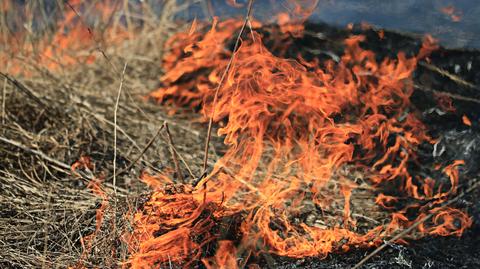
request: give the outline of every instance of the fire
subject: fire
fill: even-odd
[[[446,15],[449,16],[450,20],[454,22],[458,22],[461,21],[462,17],[462,12],[455,8],[454,6],[450,5],[442,8],[441,7],[441,12]]]
[[[302,23],[313,11],[317,1],[288,1],[289,11],[276,15],[279,27],[270,33],[273,44],[265,45],[262,34],[255,30],[262,26],[260,22],[249,20],[251,29],[243,35],[239,48],[235,51],[230,50],[232,37],[242,25],[241,21],[233,19],[222,21],[214,20],[209,31],[202,35],[205,25],[195,20],[187,32],[174,34],[165,45],[171,49],[164,55],[162,66],[166,71],[161,78],[162,86],[149,96],[175,110],[175,106],[187,106],[199,111],[203,121],[214,115],[213,121],[219,124],[218,135],[223,136],[227,151],[197,186],[176,184],[168,170],[158,175],[143,174],[141,179],[154,190],[148,200],[134,216],[134,232],[124,235],[132,254],[126,264],[134,268],[150,268],[171,262],[186,267],[200,261],[208,268],[236,268],[240,257],[244,260],[266,253],[298,258],[309,256],[325,257],[334,251],[347,251],[351,248],[377,245],[398,231],[433,213],[432,220],[418,226],[417,235],[460,235],[473,223],[468,215],[459,209],[437,207],[458,191],[460,170],[464,162],[460,159],[448,164],[438,164],[437,169],[447,180],[443,181],[417,175],[414,168],[420,165],[416,152],[421,144],[436,142],[422,122],[420,112],[409,102],[413,91],[412,75],[418,63],[439,46],[432,37],[426,37],[418,55],[411,57],[399,52],[396,58],[379,60],[373,52],[362,48],[366,36],[352,35],[344,40],[344,53],[338,62],[287,56],[293,38],[300,37],[304,28]],[[35,54],[38,64],[54,71],[80,62],[90,63],[97,59],[94,52],[104,39],[110,42],[132,38],[122,27],[107,31],[100,39],[75,12],[83,6],[83,1],[70,1],[63,18],[56,25],[56,32],[49,38],[42,39],[35,48],[24,42],[21,48],[15,48],[16,40],[26,38],[22,35],[5,39],[13,51],[1,53],[0,64],[10,63],[10,73],[22,73],[21,62],[8,58],[18,51]],[[355,213],[357,199],[370,200],[368,205],[382,212],[382,217],[369,224]],[[91,243],[102,223],[108,200],[97,179],[88,185],[103,200],[96,214],[96,230],[87,241]],[[95,3],[102,21],[107,21],[115,10],[114,0]],[[216,98],[215,91],[233,54],[235,58]],[[82,158],[71,169],[88,168],[91,164],[87,158]],[[0,7],[1,12],[11,9],[13,4],[7,0]],[[443,100],[444,106],[452,109],[451,100]],[[239,7],[243,6],[233,0],[229,4]],[[470,121],[465,115],[463,122],[470,126]],[[358,197],[367,192],[367,198]]]
[[[274,54],[262,43],[262,36],[254,30],[242,39],[240,48],[235,52],[226,49],[241,23],[235,19],[222,22],[214,21],[211,30],[204,35],[196,33],[180,33],[172,37],[168,44],[173,49],[164,58],[165,75],[161,79],[163,86],[150,95],[162,103],[199,108],[204,121],[214,112],[214,122],[224,123],[217,133],[223,136],[228,150],[196,188],[180,192],[156,191],[143,210],[137,213],[132,240],[140,243],[133,251],[130,263],[133,268],[145,268],[171,261],[187,265],[200,258],[208,268],[233,268],[236,253],[247,248],[248,256],[266,252],[289,257],[324,256],[334,251],[345,251],[352,247],[376,245],[402,228],[407,227],[430,212],[436,212],[433,221],[419,228],[419,234],[458,235],[472,223],[466,214],[456,209],[431,209],[421,200],[440,204],[457,191],[461,160],[443,167],[442,171],[449,180],[449,186],[412,174],[411,165],[418,165],[416,150],[423,143],[434,143],[435,139],[429,136],[417,110],[411,105],[409,99],[413,91],[412,74],[419,59],[426,57],[437,45],[428,37],[418,55],[410,58],[400,52],[395,59],[376,60],[375,53],[361,48],[365,36],[353,35],[345,40],[345,53],[339,62],[285,58],[282,52]],[[365,185],[376,193],[370,198],[390,214],[390,220],[375,226],[359,228],[359,219],[352,216],[352,200]],[[332,223],[318,225],[297,220],[305,208],[333,213],[338,206],[342,212]],[[239,240],[233,241],[222,238],[218,222],[241,216]],[[216,87],[232,53],[236,54],[226,81],[219,90],[217,102],[213,102]],[[362,185],[341,171],[350,168],[365,176],[367,182]],[[278,31],[274,40],[284,40],[292,31]],[[216,249],[216,255],[202,251],[207,245]]]
[[[467,126],[472,126],[472,123],[470,119],[465,115],[463,115],[462,118],[462,122]]]
[[[192,190],[185,189],[185,187],[178,189],[172,187],[159,190],[151,196],[149,201],[144,205],[143,214],[137,214],[134,221],[138,228],[127,240],[131,242],[135,242],[133,251],[138,254],[131,258],[132,268],[145,268],[157,264],[159,260],[163,261],[178,262],[184,261],[188,259],[192,262],[201,258],[202,248],[216,238],[212,233],[212,229],[215,225],[215,217],[213,214],[217,209],[217,205],[210,203],[202,203],[192,197]],[[184,266],[188,267],[188,263]]]
[[[95,230],[91,233],[87,235],[80,238],[81,244],[83,249],[82,254],[79,260],[75,266],[70,268],[85,268],[84,262],[87,258],[89,253],[92,249],[98,234],[101,230],[101,226],[103,225],[105,213],[109,207],[109,200],[108,195],[105,191],[102,186],[102,178],[93,177],[89,182],[87,186],[96,196],[102,199],[101,203],[98,209],[96,209],[95,220]],[[74,174],[76,174],[78,170],[83,170],[91,171],[95,169],[90,157],[88,156],[81,156],[80,159],[71,165],[71,169]]]
[[[233,241],[220,241],[218,249],[217,254],[213,259],[211,258],[202,260],[205,265],[207,269],[222,268],[237,268],[237,260],[236,249],[232,242]]]
[[[93,18],[106,25],[118,8],[114,1],[109,0],[96,2],[92,9],[86,1],[77,0],[66,2],[61,12],[62,17],[57,20],[54,32],[42,34],[18,30],[12,33],[8,32],[1,36],[3,50],[0,54],[0,63],[8,67],[8,71],[13,74],[31,75],[25,68],[25,63],[22,57],[34,59],[34,63],[51,71],[56,71],[80,64],[92,64],[98,56],[97,51],[105,42],[112,46],[122,41],[131,38],[130,34],[121,24],[106,28],[102,33],[87,25]],[[28,5],[22,6],[10,0],[6,0],[0,8],[0,12],[7,14],[9,12],[18,17],[36,18],[36,11],[30,10]],[[91,12],[85,17],[78,12],[91,8]],[[16,23],[23,26],[24,22],[21,21]],[[34,38],[35,42],[27,41]],[[35,34],[40,36],[31,37]]]

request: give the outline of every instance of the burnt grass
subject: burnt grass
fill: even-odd
[[[95,212],[99,207],[101,200],[86,189],[90,173],[108,178],[112,175],[113,147],[113,112],[119,77],[103,62],[83,66],[59,75],[37,66],[40,76],[34,79],[9,77],[20,83],[6,82],[5,112],[2,117],[0,149],[0,207],[0,268],[64,267],[77,264],[82,254],[80,238],[95,230]],[[432,156],[433,147],[427,144],[419,152],[422,163],[443,162],[465,158],[466,164],[462,172],[459,193],[478,177],[480,166],[480,51],[438,48],[430,57],[430,62],[421,62],[414,75],[415,90],[411,102],[420,110],[432,136],[441,137],[445,153],[438,156]],[[159,58],[153,58],[153,63],[147,65],[141,61],[130,60],[125,88],[119,107],[118,116],[117,169],[125,168],[134,161],[164,121],[169,123],[178,150],[191,166],[194,174],[199,174],[202,166],[203,144],[206,127],[192,121],[197,117],[189,112],[170,117],[159,105],[144,101],[143,97],[157,86],[160,73]],[[480,190],[476,189],[455,203],[456,207],[466,209],[473,220],[473,226],[460,237],[429,237],[412,241],[407,245],[392,244],[368,261],[362,268],[480,268]],[[132,229],[124,218],[128,208],[139,208],[150,190],[136,180],[142,171],[154,172],[173,165],[165,136],[160,136],[131,168],[118,176],[117,208],[112,212],[107,212],[104,226],[83,264],[87,267],[117,267],[128,255],[125,244],[118,240],[120,233],[110,230],[108,223],[116,218],[119,231]],[[362,46],[375,52],[379,60],[385,57],[395,58],[399,50],[411,56],[417,53],[422,43],[421,36],[384,30],[384,38],[379,37],[379,29],[355,26],[350,31],[319,23],[307,23],[305,36],[292,39],[286,55],[296,56],[299,51],[304,58],[334,59],[342,55],[343,47],[342,40],[351,33],[364,34],[368,39]],[[259,264],[261,268],[350,268],[375,248],[369,249],[353,249],[346,253],[332,253],[325,259],[313,258],[293,259],[265,254],[258,257],[251,257],[249,263]],[[88,178],[74,174],[68,168],[82,156],[90,156],[95,166],[94,171],[84,171]],[[448,113],[439,112],[434,95],[450,96],[457,111]],[[272,25],[259,30],[264,34],[267,47],[273,44],[270,33],[279,30]],[[124,59],[121,54],[110,57],[114,65],[122,66]],[[224,238],[234,239],[234,228],[224,231]],[[222,148],[221,138],[213,137],[214,147],[218,150]],[[469,127],[462,123],[462,115],[467,115],[473,124]],[[107,181],[104,186],[106,193],[112,193],[113,186]],[[113,246],[118,250],[113,258],[110,253]],[[415,168],[424,173],[432,171],[426,168]]]
[[[432,268],[479,268],[480,264],[480,258],[478,254],[480,251],[480,226],[479,222],[480,216],[480,212],[477,198],[480,194],[479,190],[473,192],[459,203],[466,203],[470,209],[470,213],[474,220],[473,226],[460,237],[428,237],[417,240],[409,241],[409,245],[392,244],[377,255],[371,258],[362,268],[374,269],[381,268],[419,268],[423,269]],[[364,257],[375,249],[371,249],[354,249],[346,253],[338,253],[330,254],[325,260],[319,260],[315,258],[294,259],[290,259],[282,257],[274,257],[276,262],[274,268],[288,269],[307,268],[349,268],[353,266]],[[477,205],[472,205],[472,201]]]
[[[371,269],[378,268],[452,268],[477,268],[480,264],[480,258],[478,257],[480,240],[478,236],[480,232],[478,225],[459,238],[443,237],[421,239],[417,241],[412,242],[408,245],[404,245],[392,244],[380,254],[374,257],[362,267]],[[304,268],[348,268],[354,265],[372,250],[354,250],[347,253],[330,255],[324,260],[309,258],[297,260],[291,260],[282,258],[278,258],[277,268],[287,269]]]
[[[427,167],[434,162],[446,162],[458,159],[464,159],[467,163],[460,174],[465,186],[472,184],[473,179],[478,178],[480,170],[480,76],[478,72],[480,65],[480,54],[479,50],[447,49],[440,46],[437,50],[433,51],[427,61],[420,61],[414,74],[414,84],[415,90],[411,98],[412,103],[422,114],[422,121],[428,125],[430,135],[441,139],[438,145],[445,150],[440,156],[433,156],[434,146],[425,144],[419,150],[419,160],[425,166],[412,168],[421,173],[435,174],[437,180],[444,180],[441,175]],[[478,188],[455,203],[458,208],[465,208],[473,220],[473,226],[460,237],[428,237],[417,240],[409,240],[407,245],[391,244],[384,250],[370,259],[362,268],[480,268],[480,203],[478,199],[480,192]],[[374,51],[378,62],[387,57],[394,59],[400,50],[410,58],[417,54],[422,45],[422,36],[418,35],[356,25],[350,30],[341,29],[320,23],[306,23],[304,37],[294,39],[286,54],[293,57],[299,53],[306,59],[337,60],[343,53],[343,39],[352,34],[361,34],[366,36],[366,42],[361,43],[362,48]],[[279,257],[274,257],[275,264],[271,264],[271,259],[259,258],[261,264],[266,264],[266,267],[291,269],[296,268],[350,268],[376,248],[371,249],[353,249],[346,253],[333,253],[323,260],[314,258],[294,259]],[[456,111],[443,114],[438,108],[436,96],[449,96]],[[271,28],[264,32],[267,46],[274,43],[271,39]],[[472,126],[467,126],[461,121],[464,114],[472,121]],[[379,32],[383,32],[381,38]]]

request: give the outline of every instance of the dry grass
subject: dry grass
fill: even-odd
[[[0,85],[2,92],[2,104],[0,136],[0,208],[0,267],[34,268],[38,267],[53,268],[82,264],[86,266],[112,267],[127,259],[127,245],[121,239],[121,235],[130,229],[129,220],[148,188],[137,180],[141,171],[157,171],[172,164],[168,141],[165,135],[156,136],[157,129],[165,122],[169,123],[172,135],[183,142],[174,148],[197,174],[201,167],[201,151],[204,129],[199,125],[194,125],[189,117],[173,119],[158,109],[157,105],[143,101],[143,96],[158,86],[158,78],[161,73],[162,46],[169,34],[178,29],[178,25],[173,22],[173,16],[185,10],[189,3],[178,4],[174,1],[167,1],[159,17],[152,10],[139,17],[130,10],[125,0],[123,6],[128,29],[135,33],[135,38],[113,47],[103,43],[98,49],[96,62],[88,65],[79,65],[53,72],[40,65],[31,57],[19,54],[13,56],[24,64],[24,70],[34,75],[26,77],[16,77],[3,70]],[[95,231],[96,213],[103,200],[86,187],[93,178],[105,178],[101,186],[108,196],[108,202],[117,206],[107,207],[102,226],[91,243],[93,247],[86,252],[85,237]],[[79,174],[71,171],[70,166],[82,156],[90,156],[95,167],[92,171],[84,170]],[[117,116],[114,120],[115,101],[120,81],[119,72],[127,62],[122,93],[119,97]],[[112,182],[114,158],[117,172],[115,197]],[[0,20],[3,35],[9,33],[4,23],[7,17],[3,13]],[[121,15],[112,16],[111,25],[119,24]],[[116,159],[114,153],[115,128],[117,132]],[[135,28],[133,24],[143,21],[143,28]],[[43,4],[32,1],[29,5]]]
[[[0,228],[0,267],[37,268],[58,268],[82,264],[87,267],[113,268],[127,259],[128,247],[121,239],[122,233],[132,230],[129,221],[148,193],[147,187],[138,181],[141,171],[158,171],[166,167],[174,167],[185,172],[185,181],[192,182],[194,176],[203,173],[203,148],[207,131],[205,126],[192,121],[192,114],[184,114],[170,117],[155,104],[144,101],[143,97],[158,86],[158,79],[162,71],[160,63],[163,52],[163,45],[169,34],[181,29],[173,21],[173,16],[185,10],[192,1],[185,1],[181,4],[167,0],[160,16],[155,16],[153,10],[147,11],[140,17],[131,11],[126,0],[121,3],[125,12],[126,28],[135,33],[135,37],[114,47],[102,42],[96,52],[97,62],[87,65],[81,65],[52,72],[25,55],[14,55],[33,76],[21,77],[7,75],[9,69],[1,70],[6,76],[0,76],[0,87],[2,94],[0,141]],[[366,208],[374,208],[364,197],[371,197],[371,190],[364,188],[353,194],[353,217],[366,227],[385,217],[377,212],[364,212]],[[103,200],[86,187],[93,178],[105,178],[101,185],[111,206],[107,207],[102,225],[91,242],[92,247],[85,251],[85,237],[95,232],[96,214]],[[82,156],[91,156],[95,169],[73,173],[69,167]],[[208,165],[213,165],[218,157],[215,150],[222,146],[215,136]],[[7,35],[5,19],[4,15],[0,19],[0,35]],[[121,16],[112,16],[109,26],[121,24]],[[124,64],[127,64],[121,93],[119,88]],[[168,124],[170,133],[157,132],[164,123]],[[134,28],[139,19],[143,24],[142,29]],[[323,227],[329,225],[319,221],[313,224]],[[340,212],[329,212],[333,218]],[[97,25],[96,30],[107,26]],[[338,190],[332,185],[332,192]],[[116,183],[114,192],[114,173]]]

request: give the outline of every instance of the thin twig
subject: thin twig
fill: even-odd
[[[402,231],[392,238],[377,248],[368,255],[358,262],[352,269],[358,269],[370,259],[382,250],[396,241],[402,238],[408,234],[416,228],[421,224],[428,220],[436,214],[432,212],[427,215],[423,218],[417,221],[412,225],[406,229]],[[480,180],[476,180],[475,183],[466,190],[457,196],[451,199],[442,205],[435,208],[442,208],[450,205],[457,201],[464,196],[480,186]]]
[[[71,9],[78,18],[80,21],[86,28],[91,38],[95,43],[97,47],[96,49],[97,49],[112,67],[115,72],[118,73],[119,73],[117,68],[116,67],[111,61],[104,50],[100,47],[100,42],[97,41],[90,26],[85,22],[83,18],[69,2],[70,1],[66,1],[67,6]]]
[[[141,150],[140,146],[136,143],[136,142],[124,129],[117,125],[113,122],[105,118],[104,116],[93,111],[91,111],[85,108],[81,108],[80,110],[89,114],[98,120],[113,126],[129,140],[137,150]]]
[[[2,72],[0,72],[1,77],[2,76],[18,89],[24,93],[43,108],[48,108],[48,106],[30,90],[24,85],[15,79],[6,74]]]
[[[174,162],[175,167],[177,174],[178,177],[182,183],[185,183],[182,171],[181,170],[178,160],[178,157],[175,148],[174,143],[169,130],[168,123],[165,122],[164,124],[167,135],[170,148],[172,157]]]
[[[50,157],[41,151],[33,149],[30,148],[24,145],[17,141],[11,140],[4,137],[0,136],[0,141],[14,146],[22,149],[23,150],[34,154],[45,160],[58,166],[65,169],[70,169],[70,166],[64,163]]]
[[[129,2],[128,0],[124,0],[123,3],[123,8],[126,22],[128,31],[128,33],[132,36],[134,35],[133,31],[133,25],[132,20],[130,14]],[[112,14],[113,16],[113,13]]]
[[[123,83],[124,81],[125,73],[127,66],[127,62],[125,62],[121,77],[115,104],[114,109],[114,146],[113,169],[113,183],[112,181],[114,194],[113,196],[114,200],[113,201],[113,210],[112,227],[113,233],[112,231],[112,235],[115,239],[116,235],[116,223],[117,197],[116,174],[117,149],[117,115],[119,102],[121,95]]]
[[[164,127],[163,123],[158,129],[156,133],[148,142],[137,157],[125,168],[119,171],[114,175],[117,176],[118,176],[125,172],[129,171],[143,156],[145,153],[150,147],[159,135],[161,131]],[[113,174],[109,179],[107,180],[113,179]]]
[[[209,143],[210,145],[211,136],[213,121],[215,114],[215,106],[217,102],[219,90],[223,85],[225,79],[230,69],[236,54],[238,48],[240,43],[241,37],[248,23],[251,13],[254,0],[249,0],[247,11],[243,24],[238,35],[233,49],[232,54],[228,63],[215,90],[214,98],[213,100],[212,111],[209,120],[207,134],[207,138],[205,144],[204,152],[203,169],[203,175],[205,175],[207,170],[208,159]]]
[[[5,113],[6,97],[6,90],[7,80],[8,80],[5,76],[2,92],[2,124],[5,124]],[[8,67],[7,68],[8,70]]]
[[[472,89],[480,90],[478,86],[471,83],[465,80],[458,76],[447,71],[436,66],[422,61],[423,62],[419,62],[419,65],[424,67],[430,70],[438,73],[461,85],[465,86]]]
[[[246,187],[252,191],[256,192],[258,194],[259,198],[263,200],[267,200],[269,198],[256,187],[251,183],[247,181],[240,177],[226,165],[220,162],[218,162],[214,164],[223,169],[225,173],[232,177],[234,179],[241,183]],[[198,180],[197,178],[198,181],[193,184],[194,187],[201,186],[205,186],[206,184],[213,176],[212,174],[208,175],[203,174]]]
[[[114,148],[113,169],[113,183],[114,193],[116,196],[116,169],[117,149],[117,114],[119,102],[122,90],[127,63],[125,63],[122,73],[121,79],[118,91],[115,105],[114,110]]]
[[[214,16],[213,9],[211,5],[211,4],[210,0],[205,0],[201,1],[201,7],[203,12],[205,16],[206,17],[207,17],[209,21],[212,21]]]
[[[93,116],[94,117],[98,120],[108,124],[112,126],[116,126],[117,130],[125,136],[132,144],[137,150],[141,152],[143,150],[142,149],[132,137],[123,129],[120,126],[116,125],[111,121],[107,119],[102,115],[81,107],[81,111],[85,112]],[[145,161],[149,166],[152,169],[158,172],[161,172],[156,168],[151,164],[151,163],[146,160]],[[113,177],[108,179],[113,179]],[[120,172],[123,173],[124,171]]]
[[[475,103],[480,104],[480,100],[475,98],[468,97],[444,91],[440,91],[428,88],[428,87],[422,85],[422,86],[415,84],[414,85],[415,89],[417,89],[426,92],[431,92],[439,95],[443,95],[457,100]]]
[[[174,146],[173,149],[186,168],[191,178],[194,179],[196,178],[187,162],[186,161]]]
[[[43,152],[42,151],[33,149],[17,141],[16,141],[0,136],[0,141],[12,145],[32,154],[37,155],[38,157],[58,166],[59,171],[61,171],[67,174],[80,176],[84,179],[89,180],[93,180],[93,176],[87,174],[82,171],[75,171],[75,173],[74,174],[71,170],[71,166],[65,163],[50,157]]]
[[[48,255],[47,253],[48,247],[49,231],[48,224],[47,220],[44,224],[44,231],[45,235],[44,240],[43,251],[42,268],[47,268],[46,262],[47,263],[48,261]],[[52,186],[49,186],[49,190],[47,196],[47,202],[46,209],[49,216],[47,217],[51,217],[51,200],[52,190]]]

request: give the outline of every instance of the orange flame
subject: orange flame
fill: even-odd
[[[207,269],[233,269],[238,268],[237,264],[236,249],[232,241],[219,241],[219,246],[216,254],[213,258],[203,259],[201,260],[205,265]]]
[[[216,217],[225,217],[241,214],[245,215],[240,229],[243,237],[241,246],[291,257],[317,256],[324,257],[335,249],[348,250],[350,246],[366,246],[379,243],[384,238],[420,219],[428,208],[418,205],[407,205],[403,210],[400,201],[409,198],[415,200],[437,199],[435,203],[439,204],[456,191],[458,184],[458,167],[463,162],[457,161],[442,170],[450,177],[450,187],[447,192],[430,178],[424,179],[411,175],[407,166],[416,160],[416,148],[422,143],[434,143],[409,100],[413,90],[412,75],[418,59],[425,57],[438,46],[428,35],[418,55],[412,59],[399,52],[396,59],[386,59],[377,63],[374,53],[361,48],[360,43],[366,41],[364,36],[351,36],[345,40],[345,53],[338,64],[328,61],[322,65],[316,61],[286,59],[272,54],[262,43],[262,37],[254,31],[252,39],[244,39],[238,50],[225,84],[219,90],[217,103],[213,103],[214,89],[232,53],[224,48],[230,37],[239,26],[239,21],[230,20],[220,23],[214,22],[212,29],[204,36],[179,33],[168,42],[174,48],[165,58],[166,73],[161,79],[164,86],[152,93],[151,97],[168,104],[200,106],[204,120],[215,110],[215,122],[227,121],[219,131],[229,149],[200,185],[208,181],[206,192],[195,190],[188,196],[190,209],[182,211],[182,221],[195,219],[190,212],[203,209],[202,204],[216,205]],[[386,209],[401,209],[392,213],[390,223],[360,232],[351,216],[350,200],[357,185],[347,178],[334,176],[339,169],[351,163],[369,175],[370,184],[381,191],[386,186],[398,186],[401,197],[379,194],[375,202]],[[318,227],[291,221],[308,200],[313,201],[318,208],[328,209],[333,207],[332,197],[326,197],[327,190],[332,184],[338,186],[343,197],[343,222],[330,227]],[[459,211],[446,210],[437,215],[427,234],[458,234],[469,226],[468,216]],[[220,267],[231,261],[232,243],[223,242],[217,249],[217,254],[212,258],[202,260],[208,265],[215,264]],[[199,255],[199,244],[189,240],[173,252],[183,259],[189,250]],[[163,208],[184,200],[156,192],[161,202],[150,200]],[[158,248],[166,248],[170,241],[149,234],[141,244],[154,244]],[[158,262],[167,261],[156,254],[167,252],[144,249],[136,252],[133,256],[154,255]],[[180,225],[173,230],[191,234],[193,228]],[[409,207],[420,213],[411,220],[405,213]],[[162,216],[154,222],[163,222],[169,219]],[[290,31],[281,31],[279,41]],[[459,219],[459,225],[444,224]],[[131,264],[149,264],[132,259]],[[138,213],[144,217],[159,213]],[[140,224],[136,231],[145,236]],[[178,235],[175,240],[187,240]]]
[[[462,16],[462,12],[456,9],[454,6],[450,5],[451,6],[448,6],[441,8],[441,12],[448,16],[453,22],[457,22],[461,21]]]
[[[100,206],[96,211],[95,220],[95,230],[91,234],[84,236],[80,238],[82,247],[83,249],[82,254],[79,260],[73,268],[85,268],[83,263],[92,249],[93,245],[98,233],[100,230],[104,220],[105,211],[106,211],[109,205],[108,195],[102,188],[101,184],[101,180],[97,178],[92,178],[89,182],[87,186],[92,192],[93,194],[102,199]],[[71,166],[71,170],[74,172],[79,169],[85,169],[90,170],[95,169],[91,161],[91,158],[87,156],[83,156]]]
[[[472,126],[472,123],[470,119],[465,115],[463,115],[462,118],[463,125],[464,124],[467,126]]]
[[[166,71],[161,78],[162,87],[151,93],[151,97],[165,104],[199,108],[204,121],[214,112],[214,121],[222,124],[217,134],[223,135],[227,150],[208,175],[200,183],[198,189],[184,184],[174,185],[167,172],[154,176],[144,173],[141,179],[155,191],[134,218],[134,231],[125,237],[130,244],[131,256],[127,264],[134,268],[153,268],[171,261],[187,268],[195,261],[201,261],[208,268],[235,268],[243,249],[255,256],[262,252],[292,257],[318,256],[323,257],[334,251],[347,251],[350,247],[374,245],[432,212],[436,213],[430,222],[419,225],[420,235],[460,235],[473,223],[466,213],[454,208],[430,208],[440,204],[458,191],[459,169],[465,162],[457,160],[441,169],[450,181],[444,185],[432,179],[413,175],[408,167],[417,163],[416,150],[423,143],[434,143],[420,119],[420,114],[410,103],[413,87],[412,75],[418,62],[439,47],[431,36],[425,37],[422,47],[416,56],[409,58],[402,52],[394,59],[376,60],[376,54],[359,46],[366,38],[361,35],[352,35],[344,41],[345,51],[339,62],[301,59],[289,59],[285,57],[291,36],[298,37],[304,29],[301,22],[313,12],[317,2],[307,1],[287,1],[289,12],[278,14],[279,32],[272,31],[276,54],[262,43],[263,36],[252,29],[247,37],[242,37],[240,48],[234,52],[228,49],[232,37],[242,24],[239,20],[215,21],[205,36],[196,30],[202,27],[195,20],[188,32],[175,34],[166,44],[172,49],[164,55],[163,66]],[[95,58],[94,51],[99,39],[78,17],[74,10],[66,10],[54,35],[38,44],[38,63],[54,71],[80,62],[91,63]],[[347,167],[353,167],[366,177],[368,188],[374,190],[371,199],[390,214],[390,219],[380,226],[358,229],[353,202],[360,185],[348,176],[339,172]],[[109,199],[97,180],[92,180],[89,185],[93,192],[102,198],[102,203],[96,214],[96,231],[83,240],[86,255],[101,225]],[[310,205],[322,212],[333,212],[338,216],[333,223],[318,225],[295,220]],[[222,234],[222,221],[239,218],[237,241],[227,240]],[[111,0],[95,4],[105,22],[115,10]],[[105,40],[112,42],[129,38],[128,32],[121,28],[107,31]],[[233,52],[236,56],[225,82],[219,89],[217,102],[213,102],[216,88]],[[12,63],[12,72],[22,72],[21,65],[2,52],[0,62]],[[93,167],[88,157],[72,165],[72,170]],[[21,49],[33,54],[36,48],[24,44]],[[83,1],[69,1],[75,9],[79,9]],[[7,2],[0,6],[1,11],[12,9]],[[252,28],[261,27],[259,22],[251,21]],[[85,51],[83,57],[71,51]],[[20,38],[12,37],[12,45]],[[468,117],[462,120],[468,125]]]
[[[84,15],[77,13],[89,3],[88,2],[79,0],[80,1],[68,1],[69,5],[65,5],[62,18],[57,21],[55,31],[51,34],[45,34],[39,37],[35,38],[36,42],[26,42],[32,33],[22,32],[9,33],[6,37],[1,36],[3,50],[0,53],[0,63],[9,67],[9,73],[16,74],[31,75],[24,67],[25,64],[18,55],[23,55],[31,59],[41,67],[45,67],[52,71],[56,71],[78,64],[89,64],[93,63],[97,56],[95,51],[105,43],[112,45],[124,40],[130,38],[130,33],[121,25],[106,28],[104,32],[100,33],[95,29],[89,27],[86,23],[87,17],[93,17],[97,20],[103,23],[107,23],[109,19],[116,10],[115,1],[109,0],[97,2],[89,14]],[[6,3],[2,5],[1,9],[15,14],[19,17],[34,17],[34,11],[28,9],[28,4],[25,8],[13,3],[8,4],[10,0],[6,0]],[[39,36],[40,33],[33,33]]]
[[[143,211],[136,214],[134,222],[136,226],[136,230],[126,239],[132,244],[132,250],[135,254],[131,258],[130,262],[132,268],[151,268],[155,265],[165,261],[174,262],[180,262],[188,260],[199,260],[201,256],[201,248],[216,238],[211,232],[214,225],[214,218],[213,213],[216,209],[215,204],[201,204],[193,198],[190,190],[184,188],[178,190],[174,188],[167,188],[156,192],[145,205]],[[189,262],[184,266],[188,268]]]

